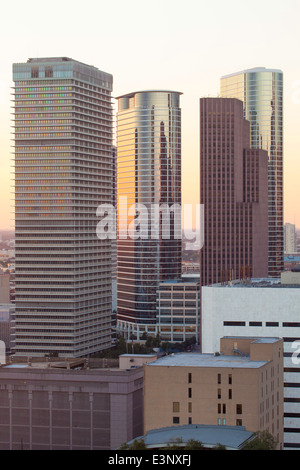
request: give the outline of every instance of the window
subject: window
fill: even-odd
[[[173,412],[179,412],[180,410],[180,403],[178,402],[173,402]]]
[[[188,383],[192,383],[192,373],[189,373],[188,376]]]
[[[229,389],[228,392],[228,398],[231,399],[232,399],[232,389]]]
[[[190,416],[188,419],[188,424],[192,424],[192,419]]]
[[[242,414],[242,404],[237,404],[236,407],[236,413],[238,414]]]
[[[219,400],[220,398],[221,400],[221,390],[219,387],[217,395]]]
[[[218,374],[218,384],[221,384],[221,374]]]
[[[237,427],[238,426],[242,426],[242,419],[237,419],[236,422]]]
[[[231,385],[232,383],[232,376],[230,373],[228,376],[228,384]]]
[[[37,67],[31,67],[31,78],[38,78],[39,74],[39,68]]]
[[[226,414],[226,404],[223,404],[222,409],[223,414]]]
[[[173,417],[173,424],[179,424],[180,422],[180,418],[178,417]]]
[[[191,413],[192,413],[192,404],[190,401],[188,404],[188,412]]]
[[[192,398],[192,388],[189,388],[188,391],[188,397],[191,398]]]

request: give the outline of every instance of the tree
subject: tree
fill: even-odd
[[[265,431],[260,431],[256,433],[256,437],[250,442],[245,446],[244,445],[243,450],[275,450],[277,446],[278,443],[272,434],[271,434],[267,431],[263,430]]]
[[[161,341],[159,335],[158,335],[154,337],[152,336],[148,336],[146,340],[146,346],[150,348],[156,347],[160,347],[161,343]]]
[[[203,450],[204,448],[204,447],[201,441],[193,440],[195,439],[191,439],[187,441],[185,448],[187,450]]]
[[[127,450],[143,450],[147,449],[145,442],[143,439],[135,439],[132,443],[128,448]]]
[[[226,450],[226,446],[223,445],[219,443],[218,443],[211,449],[214,450]]]
[[[172,439],[168,442],[166,447],[165,448],[169,450],[182,450],[183,448],[183,444],[182,446],[183,441],[182,438],[175,438],[177,439]]]
[[[126,442],[122,444],[121,445],[119,448],[119,450],[129,450],[129,446]]]

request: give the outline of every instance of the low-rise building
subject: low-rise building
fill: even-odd
[[[198,425],[244,426],[247,431],[256,432],[265,430],[271,433],[278,442],[278,448],[282,448],[283,442],[283,343],[281,338],[254,338],[227,337],[220,340],[220,354],[182,353],[166,356],[155,361],[144,365],[144,435],[150,430],[171,426],[194,424]]]
[[[220,350],[218,338],[225,336],[249,336],[278,337],[283,338],[284,362],[284,449],[300,450],[300,319],[299,315],[300,295],[300,272],[296,269],[292,272],[283,272],[280,279],[260,279],[238,280],[225,284],[218,284],[202,287],[201,292],[201,353],[213,353]]]
[[[116,368],[90,368],[83,359],[69,362],[30,361],[21,363],[8,363],[0,368],[0,450],[95,450],[116,449],[123,443],[143,433],[143,367],[126,370]]]
[[[162,340],[166,340],[172,342],[183,342],[195,337],[197,343],[199,342],[200,326],[200,287],[199,276],[195,277],[183,277],[176,280],[161,282],[157,291],[157,309],[156,320],[157,332]]]

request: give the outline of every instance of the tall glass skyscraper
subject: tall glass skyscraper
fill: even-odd
[[[16,355],[42,356],[46,354],[73,357],[84,356],[111,346],[112,323],[111,296],[111,240],[100,240],[96,234],[97,219],[96,214],[97,207],[103,203],[112,203],[112,108],[111,104],[112,76],[95,68],[65,57],[53,58],[29,59],[26,63],[13,64],[13,78],[15,85],[15,229],[16,255],[15,294]]]
[[[169,91],[146,91],[132,93],[118,97],[117,132],[117,185],[118,205],[117,262],[118,328],[126,335],[134,334],[138,337],[143,331],[151,333],[155,331],[156,315],[156,291],[161,281],[178,278],[181,274],[181,221],[175,209],[181,205],[181,122],[180,93]],[[167,208],[167,211],[162,210],[154,217],[154,213],[157,208]]]
[[[269,250],[268,271],[270,277],[279,277],[283,267],[284,235],[283,226],[283,74],[281,70],[261,68],[254,68],[225,76],[221,78],[221,97],[239,98],[244,104],[244,117],[250,122],[251,142],[251,149],[262,149],[268,151],[268,159],[269,229]]]
[[[253,277],[268,277],[268,156],[266,151],[250,148],[250,123],[244,119],[243,104],[241,100],[226,98],[200,98],[200,203],[204,208],[204,244],[200,252],[200,282],[203,286],[219,283],[227,283],[235,279],[245,279]]]

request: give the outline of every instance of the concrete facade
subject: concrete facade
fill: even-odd
[[[37,363],[1,366],[0,371],[0,450],[96,450],[115,449],[125,442],[143,433],[143,367],[131,370],[109,369],[76,370],[68,369],[61,363],[57,364]]]
[[[112,346],[114,319],[112,313],[112,244],[110,239],[98,237],[98,225],[101,221],[97,209],[113,202],[113,156],[112,152],[113,116],[111,97],[113,82],[112,75],[67,57],[31,58],[26,62],[13,64],[14,98],[15,215],[15,355],[43,357],[47,354],[58,354],[62,357],[84,357]]]
[[[163,340],[174,342],[182,342],[195,337],[197,343],[199,342],[200,324],[200,286],[199,277],[195,278],[180,278],[177,280],[162,282],[157,290],[157,310],[156,321],[158,329],[158,333]]]
[[[300,295],[300,286],[296,284],[294,279],[292,285],[281,283],[280,280],[262,279],[254,280],[244,283],[237,281],[227,286],[216,285],[202,288],[201,325],[202,330],[201,343],[203,353],[214,353],[220,349],[217,338],[228,335],[235,336],[274,336],[283,338],[284,360],[284,448],[300,450],[300,374],[299,361],[300,329],[299,313]],[[289,277],[296,277],[295,273]],[[287,276],[283,276],[284,283]]]

